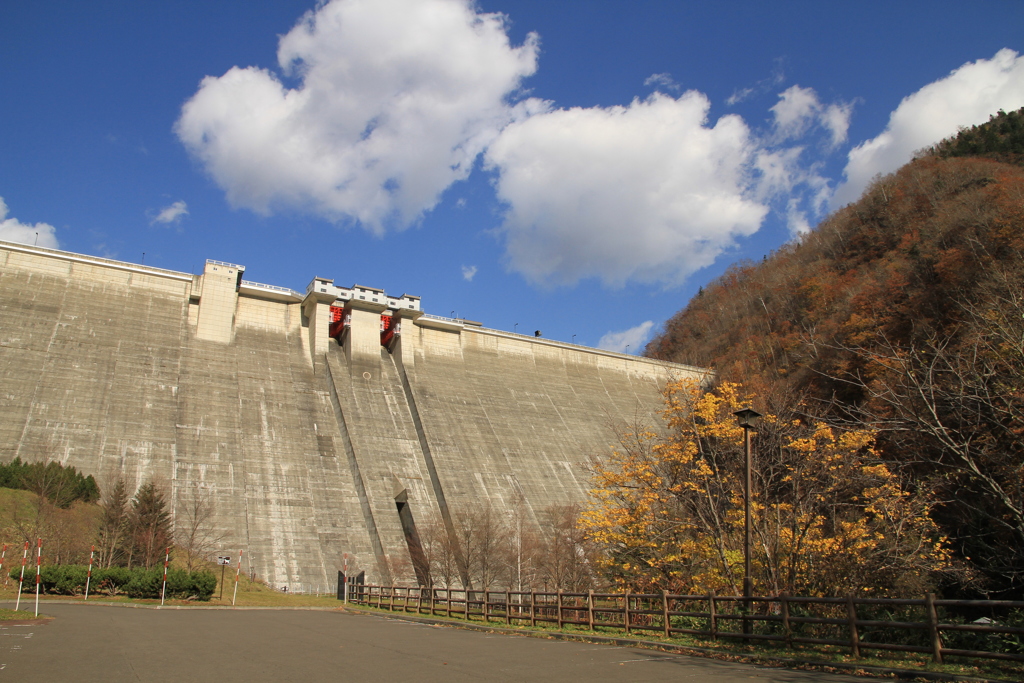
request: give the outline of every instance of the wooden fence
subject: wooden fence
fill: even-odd
[[[1001,625],[988,617],[965,623],[951,623],[954,612],[995,613],[1024,610],[1024,602],[979,600],[942,600],[929,593],[922,599],[897,599],[776,596],[744,598],[740,596],[654,594],[491,591],[363,585],[351,585],[349,598],[352,602],[395,611],[517,624],[545,623],[620,630],[626,634],[655,633],[669,638],[680,633],[714,640],[735,639],[792,645],[837,646],[847,648],[857,658],[866,650],[886,650],[926,654],[940,664],[946,656],[993,659],[1024,662],[1024,628]]]

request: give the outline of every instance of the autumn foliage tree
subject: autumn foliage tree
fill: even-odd
[[[762,418],[755,439],[751,509],[753,523],[752,568],[755,592],[771,594],[832,595],[852,592],[874,595],[918,593],[929,584],[933,573],[950,570],[950,555],[931,516],[928,496],[908,490],[874,450],[874,433],[869,430],[838,431],[820,422],[805,422],[790,415],[768,414]],[[743,433],[732,413],[750,403],[741,385],[725,383],[710,392],[691,382],[674,382],[666,388],[665,436],[645,427],[626,430],[620,448],[608,462],[593,462],[593,504],[582,520],[591,537],[604,548],[604,568],[616,584],[644,591],[664,589],[682,593],[702,593],[710,590],[738,594],[742,591],[744,518],[743,505]]]

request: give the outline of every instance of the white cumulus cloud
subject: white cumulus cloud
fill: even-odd
[[[780,94],[779,100],[771,109],[777,136],[784,140],[802,137],[812,126],[819,125],[828,132],[832,149],[846,141],[852,109],[852,103],[841,103],[823,104],[814,90],[794,85]]]
[[[960,126],[980,125],[1000,109],[1010,111],[1024,106],[1024,58],[1011,49],[1002,49],[991,58],[964,64],[944,78],[931,83],[905,98],[891,114],[887,127],[880,135],[859,145],[851,150],[845,170],[845,182],[837,189],[833,205],[840,206],[856,200],[875,175],[892,172],[910,160],[914,152],[955,134]]]
[[[462,266],[461,268],[462,276],[466,281],[471,282],[478,271],[478,269],[475,265],[473,266]]]
[[[682,88],[675,82],[670,73],[654,73],[644,81],[644,85],[657,88],[660,87],[674,91],[678,91]]]
[[[306,14],[279,42],[278,61],[282,72],[298,81],[293,88],[266,69],[234,67],[220,77],[205,77],[198,91],[184,106],[175,128],[181,141],[224,190],[231,204],[267,214],[278,207],[294,207],[340,221],[356,220],[374,232],[407,226],[436,205],[443,190],[469,174],[475,159],[508,122],[546,106],[534,99],[512,104],[522,80],[536,70],[538,41],[532,33],[521,47],[510,45],[503,15],[478,13],[470,0],[333,0]]]
[[[600,338],[597,348],[619,352],[626,352],[627,348],[636,353],[640,351],[641,347],[648,339],[654,325],[653,321],[646,321],[641,324],[623,331],[609,332]]]
[[[55,234],[55,227],[46,223],[38,223],[34,224],[22,223],[16,218],[7,218],[8,208],[3,198],[0,196],[0,240],[39,246],[49,248],[59,248],[59,244]]]
[[[690,91],[676,98],[659,93],[626,106],[563,109],[545,112],[511,123],[490,146],[485,157],[488,166],[497,171],[496,190],[507,207],[502,227],[510,267],[534,283],[570,285],[584,278],[597,277],[610,286],[620,286],[628,280],[675,285],[700,268],[709,265],[738,238],[756,232],[768,209],[751,196],[750,170],[757,149],[743,120],[733,114],[707,124],[708,101],[702,93]]]
[[[162,224],[169,224],[177,222],[184,216],[189,214],[186,202],[179,200],[160,210],[151,220],[151,224],[161,223]]]

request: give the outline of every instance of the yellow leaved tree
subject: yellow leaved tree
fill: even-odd
[[[755,594],[839,595],[852,592],[863,595],[916,594],[928,587],[935,573],[948,570],[951,558],[930,515],[930,501],[925,493],[909,491],[873,450],[874,434],[869,430],[841,431],[791,415],[765,414],[753,436],[753,457],[751,569]],[[743,432],[732,413],[752,403],[739,384],[724,383],[710,391],[695,383],[681,380],[666,387],[665,433],[637,426],[622,433],[619,448],[609,460],[591,463],[593,477],[592,504],[581,520],[591,537],[604,548],[604,568],[613,582],[641,591],[666,589],[678,593],[742,593],[744,516],[743,503],[744,450]]]

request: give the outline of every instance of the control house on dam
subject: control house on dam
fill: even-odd
[[[487,328],[478,323],[426,314],[417,296],[393,296],[369,286],[339,287],[329,278],[315,277],[304,292],[244,280],[244,266],[209,259],[198,275],[0,241],[0,460],[57,461],[94,475],[102,488],[123,475],[131,492],[151,477],[166,487],[172,513],[194,486],[213,496],[216,529],[225,536],[218,553],[245,551],[247,566],[274,587],[333,583],[347,553],[350,573],[365,572],[367,582],[423,582],[412,561],[409,540],[418,521],[441,520],[448,529],[460,511],[485,503],[500,513],[517,507],[536,522],[549,506],[585,502],[589,483],[581,462],[610,453],[614,422],[639,418],[654,422],[662,405],[661,390],[668,379],[704,376],[700,369]]]

